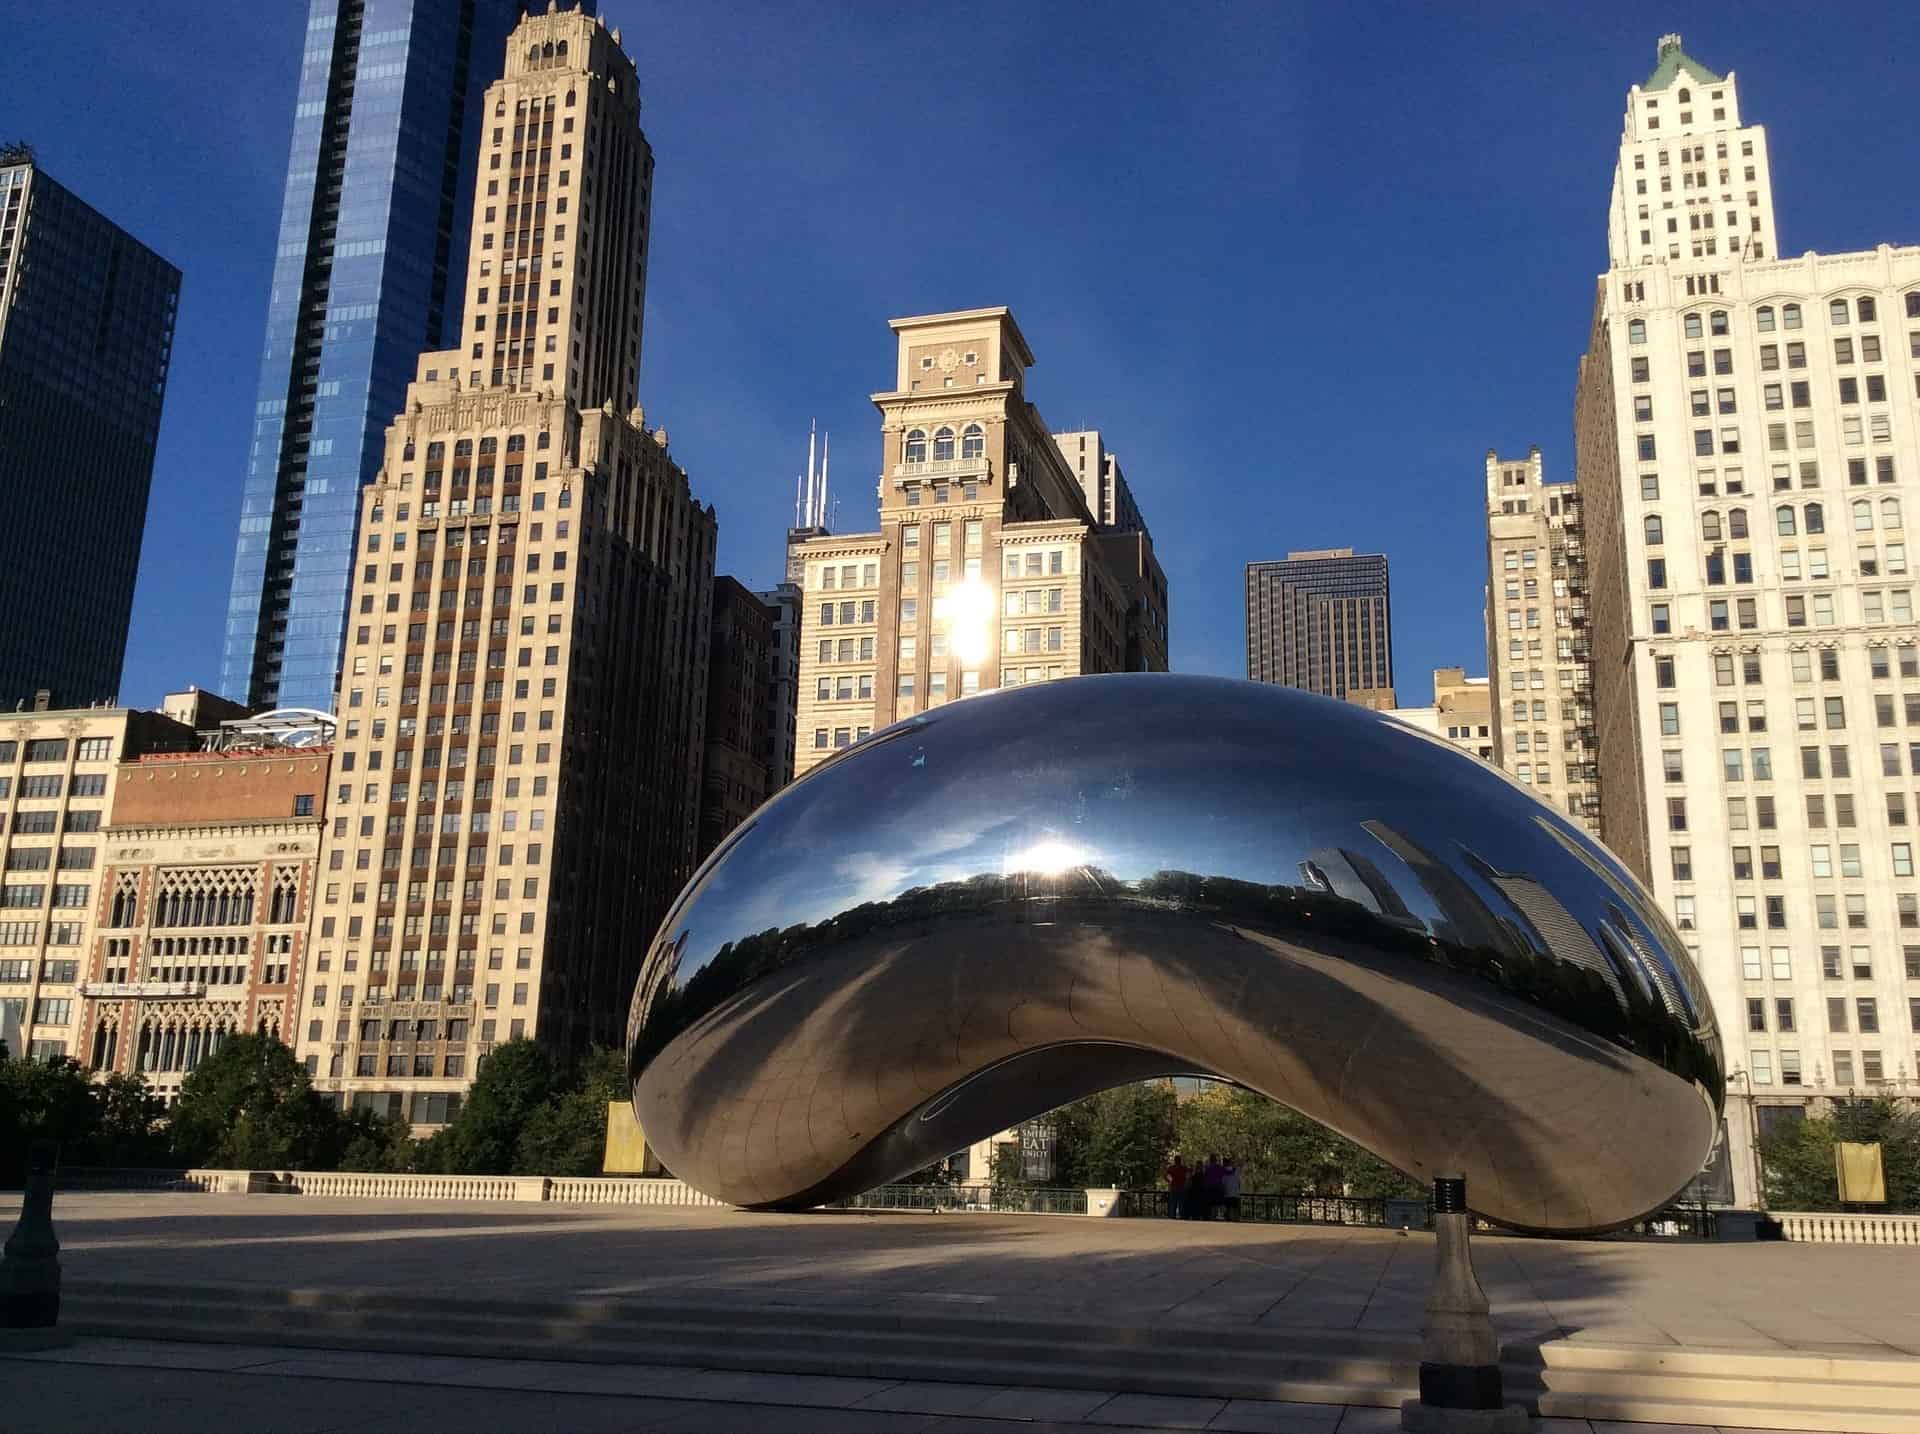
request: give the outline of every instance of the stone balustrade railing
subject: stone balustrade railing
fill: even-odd
[[[1772,1212],[1767,1213],[1781,1225],[1784,1240],[1806,1243],[1847,1243],[1920,1245],[1920,1215],[1819,1212]]]
[[[194,1169],[92,1169],[69,1166],[58,1173],[58,1188],[73,1191],[196,1191],[219,1194],[268,1194],[341,1198],[435,1201],[486,1201],[583,1205],[630,1205],[727,1208],[723,1203],[674,1178],[503,1176]],[[1804,1243],[1920,1245],[1920,1214],[1769,1211],[1787,1241]],[[880,1208],[921,1208],[930,1202],[924,1199],[886,1198],[878,1191],[849,1204]],[[996,1202],[970,1206],[948,1197],[934,1201],[944,1208],[1032,1210],[1033,1206],[1003,1206]],[[1092,1203],[1066,1208],[1045,1207],[1048,1213],[1092,1213]],[[922,1195],[933,1187],[900,1187],[906,1195]],[[1079,1196],[1077,1192],[1040,1192]]]

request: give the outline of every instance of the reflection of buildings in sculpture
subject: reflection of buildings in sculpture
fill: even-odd
[[[1442,916],[1434,933],[1460,946],[1484,948],[1504,954],[1514,954],[1517,940],[1478,893],[1424,846],[1405,833],[1377,820],[1366,820],[1359,825],[1406,864]]]
[[[1644,898],[1587,849],[1553,824],[1539,819],[1535,825],[1607,885],[1619,904],[1610,906],[1600,929],[1603,940],[1611,929],[1614,938],[1606,943],[1628,970],[1638,971],[1647,999],[1662,1005],[1668,1012],[1694,1026],[1700,1022],[1696,1003],[1691,994],[1678,989],[1670,969],[1637,933],[1643,928],[1658,930],[1665,925],[1664,918]]]
[[[1327,847],[1315,850],[1299,867],[1306,885],[1357,904],[1393,924],[1424,932],[1426,924],[1412,913],[1388,878],[1369,857],[1346,848]]]
[[[1589,932],[1544,883],[1529,875],[1498,870],[1469,849],[1461,847],[1462,858],[1491,885],[1503,893],[1514,910],[1508,918],[1518,925],[1539,950],[1557,959],[1599,975],[1618,998],[1622,995],[1619,979],[1612,966]]]
[[[1620,907],[1609,905],[1607,918],[1600,927],[1602,937],[1616,953],[1625,953],[1628,967],[1640,973],[1647,999],[1671,1015],[1692,1025],[1697,1022],[1691,1005],[1677,988],[1666,966],[1637,933],[1637,926]]]

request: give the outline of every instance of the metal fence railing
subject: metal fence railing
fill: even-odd
[[[1374,1198],[1255,1193],[1241,1195],[1234,1201],[1214,1204],[1198,1215],[1191,1205],[1186,1211],[1188,1218],[1235,1220],[1245,1223],[1316,1224],[1380,1227],[1387,1223],[1387,1200]],[[1125,1217],[1164,1218],[1169,1215],[1169,1196],[1164,1190],[1132,1190],[1122,1192],[1120,1214]]]
[[[1669,1206],[1651,1213],[1613,1233],[1640,1237],[1714,1239],[1717,1234],[1717,1212],[1711,1207],[1701,1204]]]
[[[836,1209],[927,1210],[1086,1215],[1087,1209],[1085,1189],[995,1186],[987,1184],[938,1185],[934,1184],[896,1184],[881,1186],[829,1206]]]

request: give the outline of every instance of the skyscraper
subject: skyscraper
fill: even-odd
[[[56,707],[114,700],[121,674],[181,280],[180,272],[50,178],[24,145],[0,149],[0,452],[6,460],[0,485],[0,707],[10,708],[44,690]]]
[[[1540,449],[1534,446],[1525,459],[1503,459],[1489,449],[1484,467],[1488,573],[1486,593],[1487,658],[1491,689],[1495,763],[1598,834],[1600,803],[1597,779],[1588,567],[1579,490],[1573,483],[1546,484]]]
[[[729,575],[715,578],[710,625],[704,766],[699,812],[700,832],[697,854],[701,860],[772,794],[772,772],[768,757],[778,713],[773,690],[777,611]]]
[[[1589,536],[1602,838],[1649,884],[1694,951],[1719,1017],[1731,1079],[1727,1131],[1740,1201],[1755,1196],[1752,1129],[1799,1114],[1809,1096],[1919,1091],[1920,895],[1912,836],[1920,816],[1920,663],[1904,516],[1920,504],[1919,247],[1778,259],[1764,129],[1743,122],[1735,76],[1712,71],[1663,36],[1652,75],[1629,90],[1609,223],[1609,269],[1597,279],[1592,325],[1575,396],[1576,473]]]
[[[469,330],[458,347],[424,353],[389,425],[376,481],[364,492],[339,706],[335,769],[298,1050],[323,1093],[422,1125],[441,1123],[493,1043],[529,1035],[563,1055],[620,1039],[643,952],[695,862],[716,525],[670,456],[665,428],[648,429],[636,403],[652,156],[639,124],[638,78],[614,31],[577,10],[528,15],[507,40],[505,74],[483,96],[486,127],[465,279]]]
[[[525,0],[309,0],[308,19],[224,640],[222,691],[257,704],[327,708],[336,687],[361,488],[372,480],[383,458],[383,429],[399,409],[419,352],[459,341],[461,292],[475,156],[484,127],[481,96]]]
[[[896,384],[871,396],[883,419],[883,471],[878,531],[830,536],[791,534],[789,575],[805,592],[798,692],[796,775],[895,720],[977,692],[1083,674],[1127,670],[1132,652],[1148,670],[1165,667],[1166,591],[1143,526],[1130,534],[1107,527],[1089,505],[1088,491],[1023,389],[1033,355],[1009,310],[996,307],[891,320],[896,340]]]
[[[1343,699],[1356,689],[1386,690],[1389,707],[1393,687],[1388,559],[1382,554],[1356,555],[1351,548],[1291,552],[1285,560],[1248,563],[1246,571],[1248,676],[1253,680],[1295,687]]]

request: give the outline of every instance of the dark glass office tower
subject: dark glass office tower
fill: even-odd
[[[1388,563],[1384,554],[1356,555],[1350,548],[1291,553],[1286,560],[1250,563],[1246,569],[1248,678],[1300,688],[1343,699],[1356,689],[1382,691],[1393,688]]]
[[[10,709],[45,689],[56,709],[115,699],[120,681],[181,280],[180,272],[50,178],[22,145],[0,149],[0,706]]]
[[[222,683],[227,694],[256,704],[332,708],[361,488],[378,472],[385,428],[401,410],[418,354],[457,342],[483,92],[498,73],[507,36],[524,7],[523,0],[311,0],[225,637]]]

